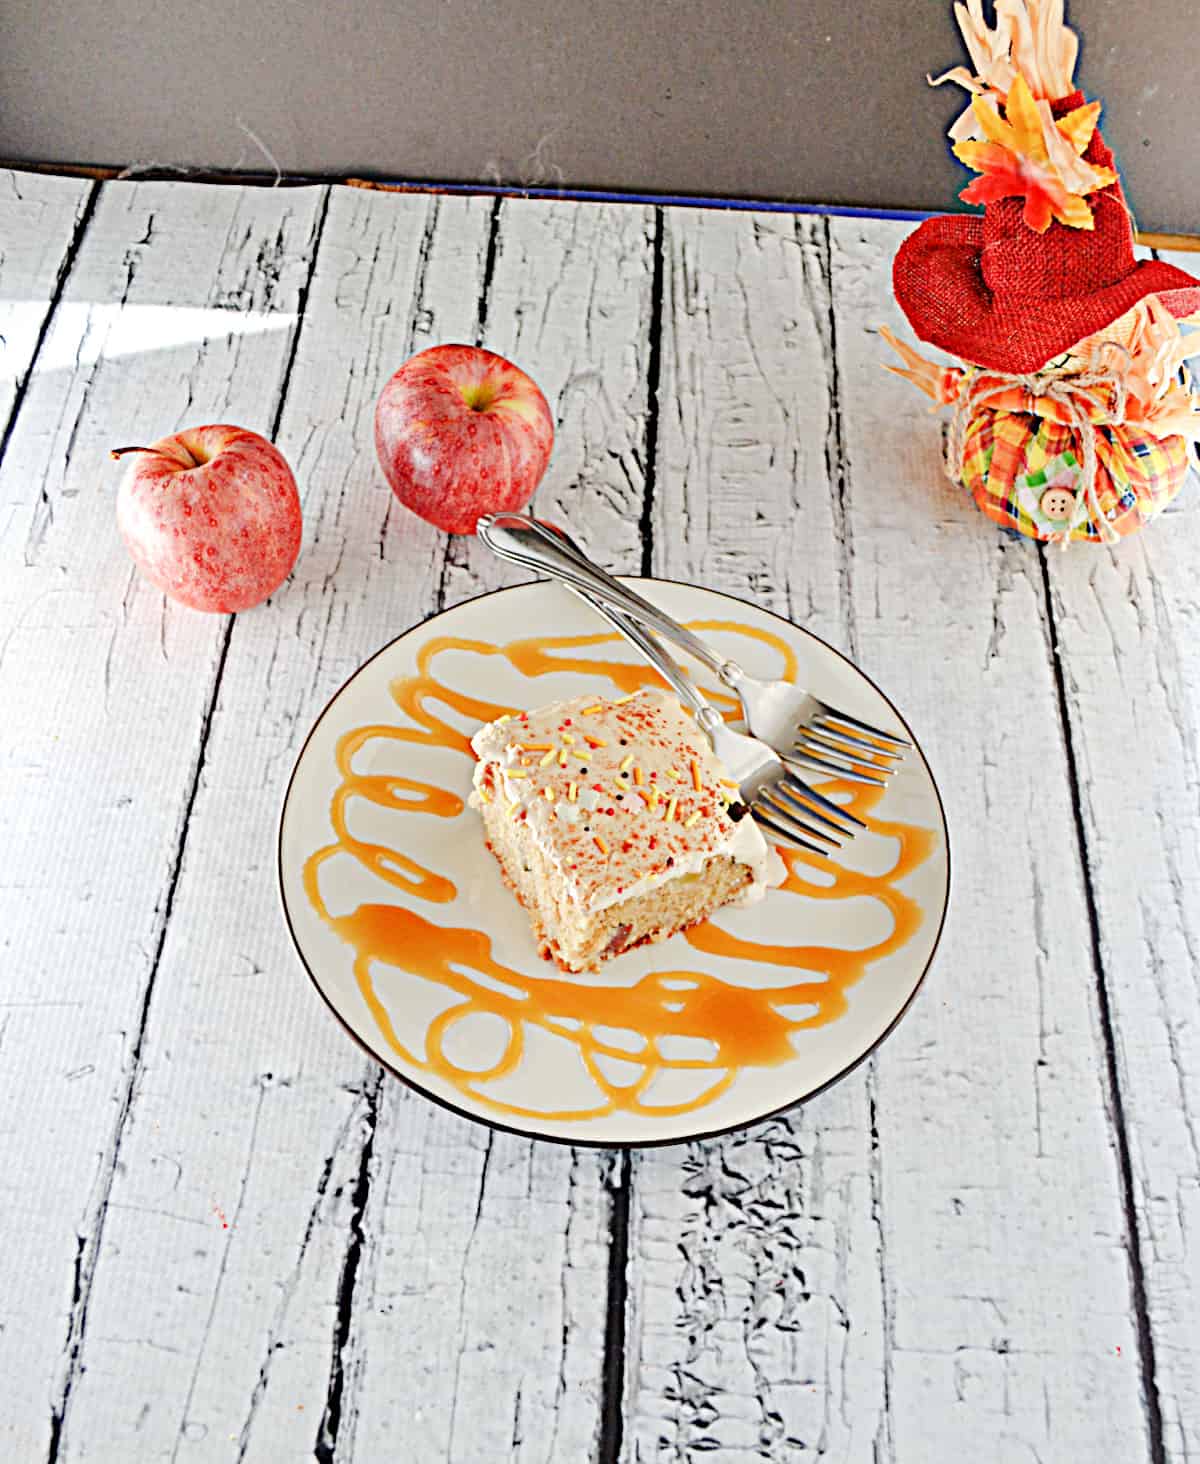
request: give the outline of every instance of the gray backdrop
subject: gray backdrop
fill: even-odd
[[[957,88],[928,89],[922,77],[965,59],[948,0],[808,0],[559,0],[553,4],[522,0],[180,0],[0,0],[0,158],[112,165],[150,164],[270,171],[264,146],[285,172],[378,175],[421,180],[509,182],[920,208],[947,208],[968,176],[947,154],[942,133],[965,95]],[[1200,8],[1191,0],[1074,0],[1069,15],[1085,39],[1077,80],[1106,103],[1104,134],[1116,150],[1141,227],[1200,234],[1200,165],[1196,160],[1196,63]]]

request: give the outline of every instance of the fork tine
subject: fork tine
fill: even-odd
[[[849,824],[839,822],[805,802],[789,788],[789,781],[797,781],[786,777],[771,788],[771,795],[791,812],[801,815],[807,819],[815,820],[831,829],[843,838],[854,836],[856,829]],[[854,823],[862,823],[858,819]]]
[[[801,743],[797,742],[795,751],[792,755],[793,759],[816,767],[838,778],[875,787],[887,787],[886,779],[874,777],[849,765],[839,764],[827,760],[808,751]]]
[[[796,826],[805,836],[819,839],[836,848],[841,848],[841,839],[816,826],[808,821],[806,810],[779,800],[776,785],[763,790],[758,801],[768,812],[785,826]],[[845,836],[847,831],[835,828],[835,833]]]
[[[760,801],[751,810],[756,822],[789,845],[799,847],[813,853],[828,856],[829,850],[817,844],[812,843],[778,821],[761,811],[762,805]]]
[[[893,770],[871,763],[835,746],[826,740],[814,737],[806,729],[800,728],[794,745],[809,755],[830,765],[848,771],[862,770],[867,773],[885,777]]]
[[[875,742],[848,731],[826,718],[817,717],[808,725],[810,730],[819,732],[826,736],[838,738],[845,743],[868,752],[877,757],[902,758],[903,752],[902,748],[884,747]]]
[[[859,744],[852,746],[820,733],[811,728],[805,728],[802,735],[810,743],[852,763],[890,775],[897,770],[892,763],[880,761],[882,757],[898,758],[899,754],[869,753]]]
[[[855,728],[873,738],[905,748],[911,748],[912,742],[893,733],[886,732],[872,725],[827,705],[823,715]]]
[[[775,787],[786,791],[790,798],[801,798],[809,802],[860,829],[867,829],[867,824],[843,806],[825,797],[814,789],[793,770],[789,770]],[[812,816],[818,816],[814,808]]]

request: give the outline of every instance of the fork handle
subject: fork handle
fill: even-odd
[[[478,535],[495,554],[530,569],[539,570],[587,594],[597,609],[600,601],[635,620],[693,656],[728,685],[735,686],[743,674],[739,665],[721,655],[673,618],[610,575],[575,548],[569,547],[550,531],[525,515],[499,513],[480,517],[477,527]],[[627,627],[617,626],[628,638]],[[646,647],[638,645],[645,655]]]
[[[630,615],[625,615],[586,590],[573,590],[584,600],[633,646],[644,656],[679,699],[690,706],[697,721],[711,739],[713,729],[721,724],[721,714],[688,676],[675,658],[660,646],[654,635]]]
[[[660,674],[680,699],[692,708],[698,723],[710,737],[714,727],[721,723],[721,717],[685,673],[683,669],[640,621],[616,608],[598,595],[547,569],[556,578],[561,578],[574,593],[614,627]],[[479,533],[498,556],[523,564],[528,562],[485,537],[485,524],[481,518]],[[486,526],[486,533],[490,535],[490,526]]]
[[[700,726],[711,739],[713,729],[723,721],[720,715],[685,674],[682,667],[665,650],[651,632],[630,616],[624,614],[589,592],[571,587],[574,593],[589,604],[640,652],[668,683],[679,698],[691,707]]]

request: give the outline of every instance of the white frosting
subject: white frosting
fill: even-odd
[[[482,790],[491,789],[503,812],[523,825],[581,910],[596,913],[703,869],[712,859],[727,855],[750,871],[750,880],[737,903],[751,904],[784,878],[784,866],[750,815],[732,819],[727,806],[738,791],[700,731],[676,700],[659,691],[645,691],[613,703],[586,696],[483,726],[471,742],[479,759],[472,802],[479,804]]]
[[[748,813],[733,826],[734,831],[727,844],[715,850],[700,851],[677,861],[670,869],[645,876],[626,888],[623,893],[593,902],[589,908],[598,911],[649,892],[680,877],[701,872],[712,858],[726,856],[751,869],[751,881],[730,904],[740,907],[755,904],[763,898],[769,889],[780,885],[786,876],[786,868],[777,852],[767,844],[760,829]]]

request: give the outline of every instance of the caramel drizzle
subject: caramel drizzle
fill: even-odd
[[[468,738],[432,709],[439,704],[478,724],[518,710],[471,696],[436,679],[435,658],[449,651],[503,657],[527,679],[569,669],[612,682],[623,694],[662,684],[653,670],[640,664],[580,657],[579,650],[614,642],[617,636],[601,633],[586,636],[524,638],[502,645],[451,637],[432,637],[417,653],[417,674],[394,681],[390,693],[412,726],[370,725],[343,734],[335,759],[341,780],[329,808],[336,841],[310,855],[303,872],[306,894],[321,918],[354,950],[356,982],[385,1042],[409,1067],[436,1075],[474,1101],[507,1115],[578,1121],[621,1111],[660,1115],[694,1112],[726,1092],[742,1068],[776,1065],[795,1057],[791,1033],[835,1021],[847,1008],[846,993],[869,965],[906,945],[923,923],[920,907],[896,886],[936,848],[934,832],[872,816],[883,790],[836,782],[822,785],[876,832],[899,842],[898,861],[884,876],[861,875],[799,851],[782,851],[789,872],[781,890],[824,901],[868,896],[882,902],[894,918],[890,936],[865,950],[749,942],[706,922],[684,934],[690,946],[709,955],[803,970],[804,977],[785,987],[751,990],[703,972],[672,970],[652,972],[630,988],[511,969],[493,960],[489,938],[479,929],[440,927],[403,905],[368,903],[345,915],[332,915],[321,896],[319,870],[326,860],[343,853],[410,897],[438,904],[455,899],[453,881],[392,849],[356,838],[347,827],[347,806],[359,797],[391,810],[457,818],[464,801],[449,789],[397,776],[355,772],[354,758],[368,742],[382,740],[447,748],[472,758]],[[595,1106],[552,1113],[504,1101],[480,1087],[515,1072],[524,1055],[526,1030],[531,1024],[575,1043],[600,1095]],[[421,1053],[404,1045],[375,989],[371,968],[376,962],[418,975],[462,997],[429,1024]],[[487,1071],[462,1068],[446,1051],[446,1039],[457,1022],[479,1012],[502,1018],[509,1032],[503,1053]],[[660,1105],[644,1095],[658,1073],[672,1068],[711,1073],[713,1081],[686,1102]],[[785,641],[757,628],[724,621],[697,621],[693,630],[734,632],[766,643],[780,654],[786,677],[796,676],[796,657]],[[661,1044],[668,1037],[702,1038],[716,1050],[707,1057],[668,1056]],[[625,1084],[614,1080],[597,1064],[601,1056],[636,1065],[640,1074]],[[639,1036],[640,1051],[612,1043],[595,1029],[608,1027]],[[737,712],[735,699],[709,691],[731,718]],[[786,1017],[778,1007],[814,1007],[807,1017]],[[834,878],[832,884],[806,878],[807,867]]]

